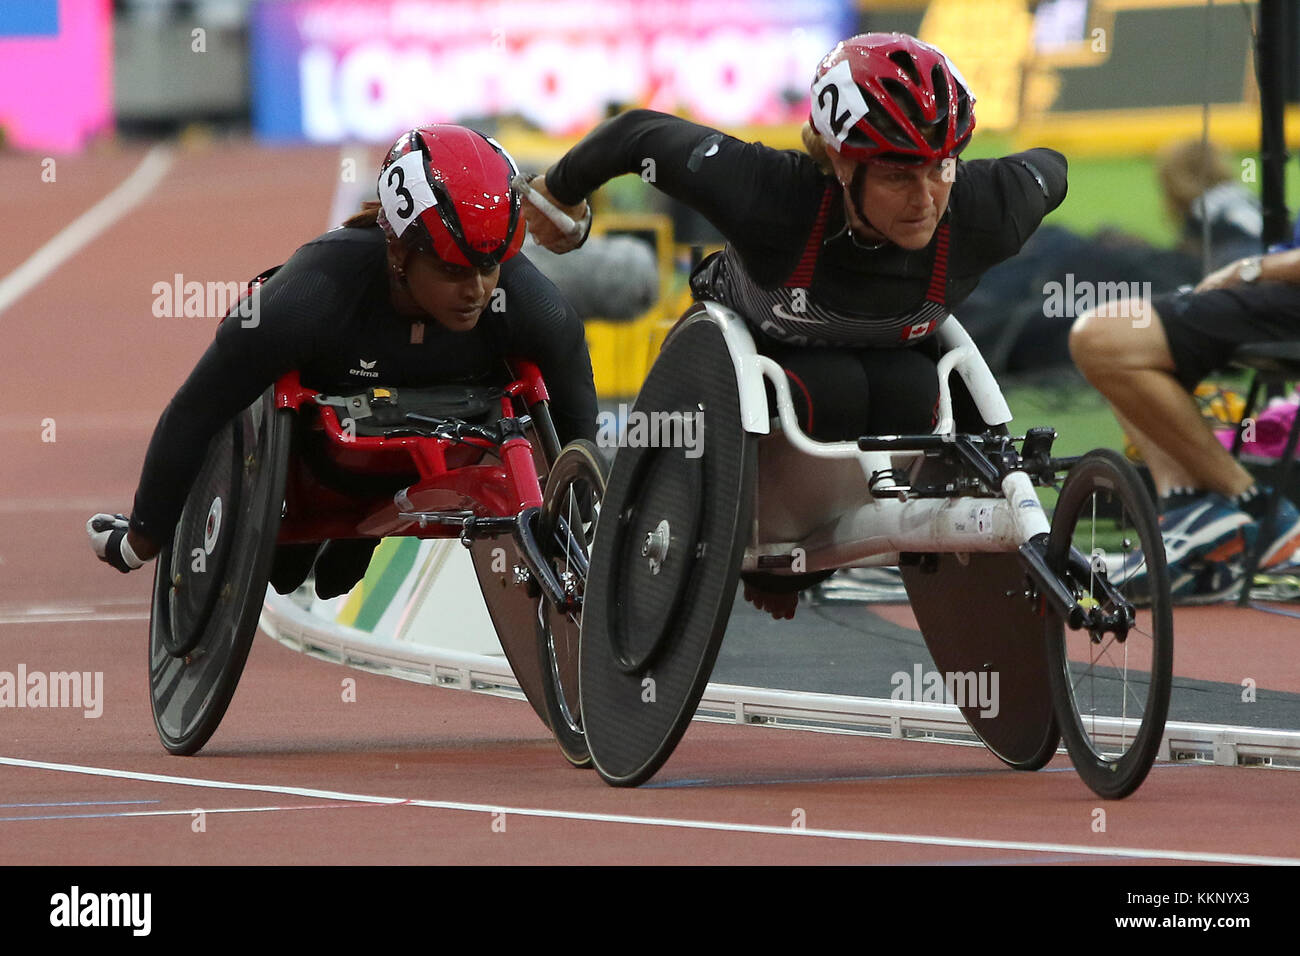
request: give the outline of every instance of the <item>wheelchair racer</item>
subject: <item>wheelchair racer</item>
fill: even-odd
[[[703,214],[727,240],[725,248],[703,261],[692,276],[693,293],[735,309],[749,324],[758,349],[785,367],[801,425],[814,439],[849,440],[864,434],[929,432],[937,399],[937,328],[975,288],[984,270],[1014,255],[1066,192],[1066,159],[1055,151],[1037,148],[998,159],[958,161],[975,128],[974,97],[960,73],[941,51],[908,35],[872,33],[842,41],[820,62],[813,81],[811,117],[802,130],[805,153],[747,143],[674,116],[634,109],[601,124],[532,184],[577,222],[589,217],[584,197],[617,174],[639,172],[659,189]],[[775,617],[793,617],[797,593],[771,593],[779,579],[746,575],[746,598]],[[535,240],[555,252],[578,245],[527,202],[524,211]],[[953,383],[958,421],[979,432],[984,427],[959,380]]]
[[[525,232],[518,193],[510,184],[518,169],[496,141],[465,127],[442,125],[409,130],[396,141],[382,164],[378,180],[379,202],[371,201],[342,225],[305,244],[258,289],[258,322],[222,321],[214,340],[162,414],[149,445],[130,518],[99,513],[86,526],[96,556],[124,573],[143,566],[172,534],[212,436],[288,371],[297,370],[304,385],[336,394],[352,394],[378,385],[416,387],[453,384],[500,384],[506,356],[524,356],[537,363],[551,396],[553,419],[560,442],[595,437],[596,397],[582,322],[556,289],[519,251]],[[344,593],[363,576],[378,538],[334,541],[298,554],[297,584],[304,580],[315,559],[318,595],[326,598]]]

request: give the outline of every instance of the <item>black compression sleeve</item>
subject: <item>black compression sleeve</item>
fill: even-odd
[[[1015,254],[1038,227],[1045,216],[1060,205],[1067,192],[1067,165],[1064,156],[1052,149],[1036,148],[1001,158],[974,160],[964,163],[959,173],[952,201],[963,238],[964,251],[979,272]]]
[[[633,110],[606,121],[577,144],[546,173],[547,188],[563,203],[574,204],[613,177],[634,172],[661,191],[704,215],[736,248],[747,261],[766,261],[776,251],[798,254],[815,218],[825,179],[806,155],[743,142],[711,128],[650,110]],[[785,261],[779,252],[775,261]]]
[[[561,445],[580,437],[595,440],[597,403],[590,358],[586,344],[584,327],[576,312],[551,283],[521,253],[502,266],[500,284],[506,295],[506,332],[501,347],[504,354],[529,358],[538,365],[551,397],[551,413]]]
[[[1057,208],[1065,198],[1068,186],[1067,179],[1067,161],[1061,153],[1047,148],[1035,148],[1006,157],[1008,161],[1018,166],[1029,174],[1042,197],[1043,206],[1040,218]]]
[[[227,421],[254,401],[269,383],[244,375],[246,366],[237,354],[230,354],[214,341],[162,414],[149,444],[135,498],[131,527],[157,545],[163,545],[172,534],[190,487],[202,464],[209,441]]]
[[[285,372],[302,366],[315,349],[317,321],[336,315],[343,299],[340,287],[322,267],[323,255],[333,253],[306,246],[259,290],[256,312],[244,319],[235,310],[221,323],[214,340],[160,417],[149,445],[136,493],[131,522],[132,528],[160,547],[172,534],[195,476],[201,467],[209,441],[223,425],[249,405]]]
[[[1065,197],[1067,189],[1067,170],[1065,156],[1048,148],[1036,148],[1005,157],[997,162],[998,190],[1017,231],[1018,246],[1024,243],[1046,215],[1059,206]]]

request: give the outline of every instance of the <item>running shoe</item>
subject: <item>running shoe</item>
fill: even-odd
[[[1184,583],[1174,598],[1175,603],[1193,605],[1217,603],[1237,599],[1244,581],[1244,562],[1240,556],[1227,561],[1217,562],[1198,562],[1190,581]],[[1171,579],[1171,593],[1173,588]]]
[[[1160,515],[1160,528],[1165,546],[1166,558],[1169,565],[1191,565],[1198,561],[1213,563],[1224,562],[1244,552],[1247,546],[1253,543],[1258,529],[1251,517],[1219,493],[1207,493],[1196,501]],[[1300,535],[1300,526],[1293,532]]]
[[[1250,516],[1217,493],[1206,493],[1190,503],[1165,513],[1160,519],[1172,599],[1178,603],[1218,600],[1215,596],[1236,585],[1230,581],[1232,567],[1237,567],[1236,584],[1241,580],[1240,561],[1246,549],[1253,544],[1258,530]],[[1147,562],[1142,550],[1136,549],[1125,553],[1105,556],[1108,579],[1129,601],[1144,602],[1149,597],[1147,586]]]
[[[1289,563],[1296,550],[1300,545],[1300,511],[1286,496],[1280,496],[1272,534],[1267,545],[1262,551],[1259,561],[1259,569],[1276,567]],[[1262,489],[1266,495],[1270,492],[1266,489]],[[1257,524],[1262,527],[1262,520]]]
[[[1239,555],[1226,561],[1206,561],[1202,559],[1168,564],[1171,600],[1176,604],[1208,604],[1237,598],[1244,578],[1244,561]],[[1107,558],[1107,578],[1126,599],[1140,606],[1148,605],[1150,598],[1142,553],[1137,550],[1122,558]]]
[[[1215,563],[1198,560],[1167,563],[1171,599],[1177,604],[1210,603],[1219,600],[1241,582],[1244,575],[1241,560],[1237,559]],[[1112,586],[1127,600],[1140,606],[1148,605],[1150,599],[1146,561],[1142,551],[1134,550],[1123,555],[1106,555],[1107,577]]]

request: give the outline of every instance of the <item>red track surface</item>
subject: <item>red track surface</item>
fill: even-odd
[[[105,708],[96,720],[70,710],[0,710],[0,757],[62,765],[43,769],[0,764],[0,864],[263,863],[1021,863],[1170,862],[1171,852],[1300,858],[1300,773],[1159,764],[1134,798],[1106,805],[1106,832],[1093,832],[1095,799],[1061,757],[1037,775],[1012,773],[982,749],[696,723],[650,787],[619,791],[565,765],[526,704],[393,681],[314,661],[260,637],[225,723],[197,758],[168,758],[155,737],[147,701],[145,654],[150,571],[122,577],[92,559],[82,527],[96,510],[127,510],[152,423],[213,333],[212,320],[153,317],[154,282],[247,279],[320,231],[339,165],[334,150],[256,150],[244,144],[184,148],[157,192],[1,315],[7,378],[0,421],[7,461],[0,475],[0,671],[103,671]],[[1253,611],[1178,612],[1178,672],[1186,675],[1290,690],[1300,689],[1294,622]],[[133,150],[59,161],[57,183],[40,182],[40,157],[0,159],[0,188],[27,229],[8,229],[0,243],[0,276],[128,175],[143,153]],[[127,778],[66,772],[69,765],[129,772]],[[41,442],[42,420],[55,419],[57,441]],[[356,702],[343,702],[343,678],[356,680]],[[369,797],[431,802],[375,805]],[[202,781],[235,782],[248,789],[218,789]],[[282,788],[309,788],[325,795],[288,794]],[[193,810],[206,810],[198,833]]]

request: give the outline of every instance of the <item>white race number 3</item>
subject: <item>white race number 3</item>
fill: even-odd
[[[385,214],[395,233],[400,237],[413,220],[425,210],[436,205],[436,200],[425,177],[422,155],[416,150],[403,156],[388,167],[381,178],[378,190]]]

